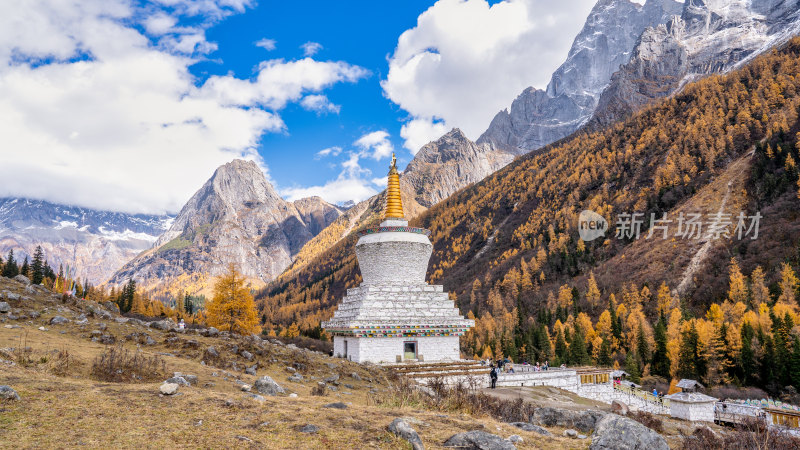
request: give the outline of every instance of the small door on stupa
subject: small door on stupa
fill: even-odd
[[[417,359],[417,342],[404,342],[404,359]]]

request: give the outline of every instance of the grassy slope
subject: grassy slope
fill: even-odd
[[[251,363],[225,349],[235,344],[245,349],[248,344],[242,340],[170,334],[143,327],[90,317],[88,325],[46,325],[50,318],[57,314],[73,319],[82,311],[76,305],[62,305],[48,295],[25,294],[21,285],[0,277],[0,289],[27,295],[27,300],[11,303],[23,313],[33,310],[41,312],[41,317],[29,320],[7,321],[0,329],[0,359],[8,360],[20,354],[8,349],[29,347],[32,363],[10,365],[0,361],[0,383],[10,385],[23,397],[21,401],[0,403],[0,448],[64,447],[249,447],[272,448],[408,448],[407,444],[386,431],[386,426],[396,417],[411,416],[426,423],[415,427],[428,447],[435,448],[454,433],[480,428],[507,437],[512,434],[521,435],[526,441],[518,448],[585,448],[588,442],[542,437],[484,417],[477,418],[454,412],[446,414],[407,407],[393,408],[377,405],[372,399],[371,388],[386,390],[388,381],[385,370],[267,343],[257,360],[260,364],[259,376],[269,375],[299,397],[268,397],[264,404],[246,397],[234,383],[235,376],[251,384],[257,378],[229,369],[227,381],[225,369],[199,364],[203,353],[210,344],[221,350],[224,360],[219,367],[235,362],[241,367]],[[90,378],[91,363],[107,346],[91,341],[89,335],[99,322],[108,324],[107,332],[120,339],[133,332],[148,333],[158,344],[140,347],[144,354],[168,353],[175,356],[164,356],[168,373],[176,371],[198,375],[198,386],[182,387],[176,396],[159,396],[159,382],[135,384],[103,382]],[[309,394],[316,381],[336,372],[341,376],[339,390],[322,397]],[[303,383],[288,383],[285,366],[304,361],[309,367]],[[65,376],[54,375],[55,353],[65,349],[70,353],[71,362]],[[309,435],[298,433],[297,428],[309,423],[320,426],[320,433]],[[347,410],[326,409],[321,406],[337,400],[351,404]],[[133,352],[137,345],[126,341],[123,345]],[[164,341],[175,335],[180,339],[170,345]],[[349,377],[352,372],[360,373],[362,382]],[[198,341],[197,347],[186,343],[191,340]],[[233,400],[233,406],[225,405],[228,399]],[[44,325],[48,331],[37,330]]]

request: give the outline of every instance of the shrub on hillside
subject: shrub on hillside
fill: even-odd
[[[121,346],[108,348],[94,360],[92,367],[91,374],[96,380],[116,382],[144,382],[162,380],[167,376],[165,362],[157,355],[148,356],[144,355],[138,350],[132,352]]]
[[[648,412],[644,411],[636,411],[628,414],[628,418],[629,417],[633,419],[647,427],[659,433],[663,433],[663,421],[656,416]]]
[[[685,438],[683,444],[683,450],[705,450],[709,449],[744,450],[768,449],[773,450],[800,450],[800,438],[774,428],[770,428],[763,421],[752,420],[738,426],[733,433],[721,434],[716,434],[707,427],[701,427],[695,430],[693,434]]]

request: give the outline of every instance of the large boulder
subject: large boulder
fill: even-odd
[[[504,439],[499,436],[478,430],[475,430],[467,432],[459,433],[452,436],[444,442],[444,447],[455,447],[460,449],[473,450],[516,450],[516,446],[509,441]]]
[[[174,327],[175,327],[175,323],[170,319],[163,319],[163,320],[151,322],[149,323],[149,327],[158,330],[167,331]]]
[[[543,427],[526,422],[514,422],[509,424],[526,431],[533,432],[546,436],[553,436],[550,432]]]
[[[120,314],[120,310],[118,304],[115,302],[110,301],[102,303],[102,306],[113,313],[118,315]]]
[[[0,302],[0,313],[8,313],[12,310],[11,309],[10,305],[6,302]]]
[[[669,447],[663,437],[656,432],[633,420],[614,414],[608,414],[598,421],[589,449],[594,450],[669,450]]]
[[[596,410],[576,411],[547,407],[536,409],[531,419],[531,423],[549,427],[556,426],[566,428],[574,428],[581,431],[586,432],[596,428],[596,424],[606,413]]]
[[[411,444],[413,450],[424,450],[424,446],[417,432],[402,418],[397,418],[392,421],[388,427],[388,430]]]
[[[58,325],[65,324],[70,322],[70,320],[62,316],[58,315],[52,318],[49,323],[52,325]]]
[[[274,396],[280,394],[286,394],[285,390],[279,385],[270,377],[265,375],[259,379],[254,383],[254,386],[259,393],[267,395]]]
[[[177,393],[179,388],[179,385],[175,383],[164,382],[160,387],[159,390],[161,394],[166,395],[173,395]]]
[[[190,384],[186,379],[181,376],[173,376],[165,381],[164,383],[171,383],[176,384],[182,386],[190,386]]]
[[[29,279],[25,276],[21,274],[20,274],[12,278],[16,281],[21,283],[25,285],[30,285],[31,283]]]
[[[7,385],[0,385],[0,399],[9,400],[20,400],[20,397],[14,389]]]

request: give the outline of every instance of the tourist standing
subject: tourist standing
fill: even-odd
[[[497,368],[493,365],[492,364],[490,372],[491,388],[495,390],[496,384],[496,382],[498,378]]]

